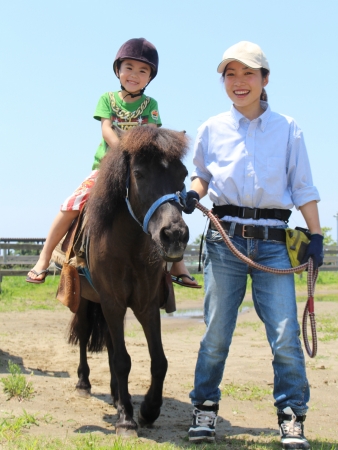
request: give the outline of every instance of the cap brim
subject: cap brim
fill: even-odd
[[[258,65],[253,63],[250,61],[244,59],[242,60],[234,58],[228,58],[224,60],[218,65],[217,72],[219,73],[223,73],[225,68],[229,62],[233,61],[237,61],[247,66],[248,67],[256,70],[261,68],[262,67]]]

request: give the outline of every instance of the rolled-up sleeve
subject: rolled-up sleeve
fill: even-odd
[[[320,197],[317,188],[313,185],[311,169],[307,152],[302,131],[298,127],[295,122],[294,122],[290,128],[289,153],[288,176],[292,199],[294,204],[297,209],[302,206],[311,201],[320,201]]]
[[[207,127],[203,126],[198,129],[197,136],[195,141],[194,148],[193,164],[196,166],[191,176],[191,181],[198,177],[209,183],[212,176],[210,172],[208,171],[206,162],[208,146],[207,141],[208,143],[208,131]]]

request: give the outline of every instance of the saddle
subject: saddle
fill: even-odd
[[[61,303],[69,308],[71,312],[76,313],[80,305],[81,297],[85,298],[96,303],[100,303],[99,295],[95,289],[84,275],[88,268],[86,258],[86,241],[84,233],[85,217],[85,207],[81,212],[79,216],[75,219],[67,233],[56,247],[52,255],[51,261],[61,268],[60,279],[56,297]],[[159,307],[169,313],[176,311],[175,295],[171,276],[167,269],[167,265],[164,265],[161,287],[163,294]]]

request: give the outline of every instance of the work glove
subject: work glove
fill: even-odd
[[[183,212],[187,214],[191,214],[194,210],[196,206],[196,203],[199,202],[200,196],[199,198],[199,194],[195,191],[193,190],[189,190],[186,195],[185,202],[185,206],[183,210]]]
[[[308,244],[307,249],[301,262],[301,264],[306,263],[311,256],[313,260],[313,265],[314,269],[316,269],[321,266],[322,266],[324,257],[323,250],[323,236],[319,234],[312,234],[310,239],[310,243]]]

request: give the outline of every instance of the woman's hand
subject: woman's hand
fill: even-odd
[[[301,264],[306,263],[310,257],[313,259],[313,265],[314,269],[316,269],[321,266],[322,266],[323,262],[324,255],[323,252],[323,236],[319,234],[312,234],[311,237],[310,243],[308,244],[307,249],[303,258],[301,262]]]
[[[194,210],[196,206],[196,203],[199,202],[200,196],[199,198],[199,194],[195,191],[193,190],[189,190],[186,195],[185,204],[185,208],[184,206],[183,212],[187,214],[191,214]]]

